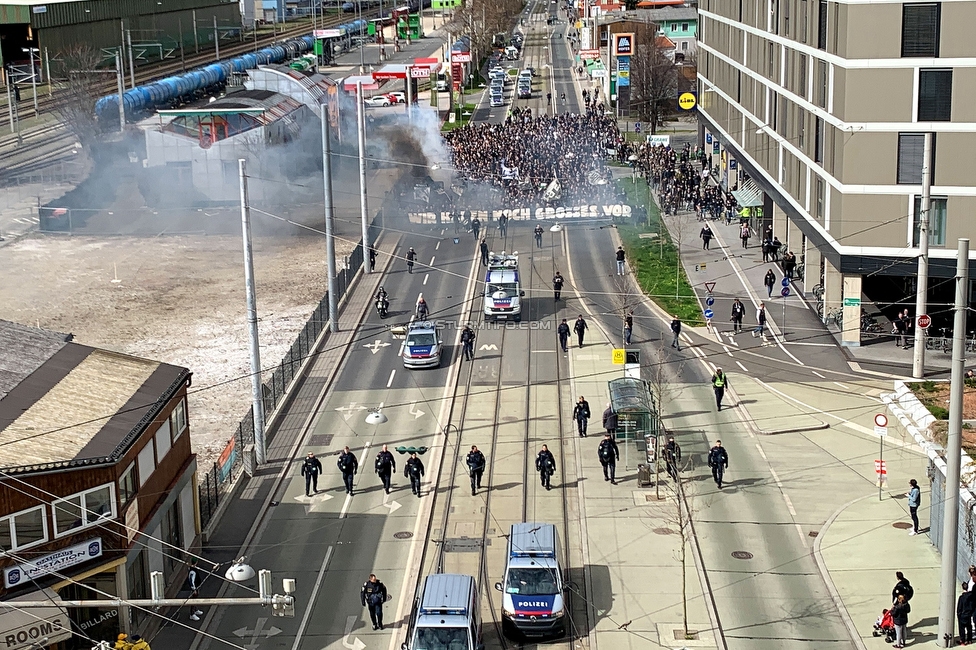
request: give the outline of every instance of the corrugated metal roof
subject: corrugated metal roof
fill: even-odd
[[[23,4],[31,8],[31,23],[37,29],[141,16],[150,16],[178,11],[199,10],[210,8],[238,4],[232,0],[166,0],[164,5],[157,0],[63,0],[56,2],[43,2],[35,0],[6,0],[5,4],[19,5]]]
[[[696,8],[689,6],[668,6],[648,9],[640,9],[624,12],[624,15],[644,20],[651,20],[655,22],[665,21],[698,20],[698,12]]]
[[[71,334],[60,333],[34,327],[30,327],[5,320],[0,320],[0,401],[4,398],[10,391],[49,359],[73,338]]]

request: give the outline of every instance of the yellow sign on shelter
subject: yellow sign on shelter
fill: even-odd
[[[625,364],[626,357],[626,353],[625,349],[613,349],[612,354],[612,363],[616,365],[621,365]]]

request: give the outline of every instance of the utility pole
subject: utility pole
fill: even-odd
[[[939,632],[936,642],[945,648],[952,647],[956,609],[958,525],[961,457],[961,438],[964,388],[965,342],[969,292],[969,239],[958,239],[956,289],[950,388],[949,420],[946,451],[946,473],[945,492],[943,497],[942,568],[940,599]]]
[[[125,123],[124,90],[124,75],[121,50],[116,52],[116,74],[117,82],[118,104],[120,123],[120,133],[124,133]]]
[[[120,47],[122,68],[121,68],[123,80],[123,87],[124,89],[125,69],[125,56],[126,38],[126,34],[124,24],[124,20],[120,20],[121,38],[121,43]]]
[[[414,66],[407,64],[405,72],[405,87],[406,109],[406,115],[408,123],[412,121],[413,88],[412,77]]]
[[[214,39],[215,43],[215,58],[218,62],[220,60],[219,43],[219,34],[217,22],[217,18],[215,15],[213,18]]]
[[[179,40],[181,60],[181,69],[185,72],[185,66],[184,41],[182,29],[182,22],[181,17],[178,21],[179,36]]]
[[[331,134],[327,116],[328,105],[323,102],[320,106],[320,118],[322,133],[323,167],[324,181],[324,198],[326,238],[327,272],[327,284],[329,300],[329,331],[333,333],[338,332],[338,316],[337,312],[338,294],[336,275],[335,247],[333,230],[334,226],[334,203],[332,165]]]
[[[240,192],[246,292],[248,330],[249,338],[252,399],[255,457],[258,466],[265,464],[265,419],[258,332],[258,321],[253,262],[253,257],[245,159],[239,159]]]
[[[130,80],[130,88],[135,88],[134,65],[134,61],[131,37],[131,30],[126,30],[126,35],[128,51]]]
[[[918,327],[918,317],[927,312],[928,265],[929,249],[929,241],[928,234],[930,219],[931,187],[931,158],[933,133],[927,132],[924,137],[922,168],[922,195],[920,203],[919,226],[919,249],[916,302],[914,319],[915,325],[912,376],[918,379],[924,377],[925,339],[925,329]]]
[[[362,83],[360,80],[357,84],[357,113],[358,133],[361,211],[362,239],[363,243],[364,267],[369,271],[368,255],[370,246],[368,222],[367,177],[365,149],[366,145],[365,132],[365,115]]]
[[[197,22],[196,11],[194,10],[192,11],[193,29],[195,49],[195,53],[198,54],[199,52],[199,43]]]

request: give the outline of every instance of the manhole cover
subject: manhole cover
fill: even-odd
[[[730,554],[734,559],[747,560],[751,559],[754,557],[752,553],[745,551],[735,551]]]
[[[896,522],[892,524],[893,528],[908,530],[906,529],[912,528],[913,524],[909,522]]]
[[[402,532],[397,532],[392,535],[396,539],[408,539],[412,537],[414,533],[407,531],[400,531]]]

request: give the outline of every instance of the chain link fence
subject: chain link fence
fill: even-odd
[[[206,528],[225,497],[227,492],[244,467],[244,448],[254,442],[253,407],[248,409],[218,460],[199,480],[198,487],[202,528]],[[274,370],[269,380],[263,384],[264,411],[269,416],[286,396],[293,381],[311,359],[316,342],[329,321],[328,297],[326,293],[285,355]],[[364,259],[362,239],[355,250],[345,261],[344,268],[337,269],[337,284],[338,300],[344,296],[352,280],[363,264]],[[369,232],[370,241],[375,241],[380,229],[375,218]],[[266,430],[265,440],[269,443],[277,431],[273,428]]]

